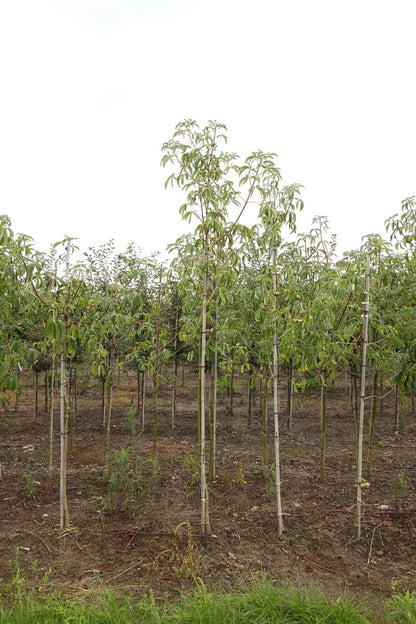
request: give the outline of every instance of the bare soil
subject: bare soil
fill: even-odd
[[[196,376],[187,372],[184,386],[179,388],[175,431],[171,433],[171,391],[167,385],[160,393],[158,421],[158,471],[152,481],[150,460],[152,448],[152,410],[150,393],[147,399],[145,431],[133,443],[126,414],[136,390],[135,374],[125,372],[115,386],[112,427],[112,450],[133,447],[142,460],[142,494],[132,502],[121,497],[110,499],[103,477],[104,435],[101,429],[101,401],[99,385],[87,378],[79,384],[78,415],[71,437],[68,470],[68,495],[71,529],[59,531],[59,432],[55,434],[55,469],[48,474],[48,416],[43,412],[34,420],[33,379],[27,376],[17,410],[12,406],[0,413],[0,463],[3,469],[0,484],[0,577],[9,582],[18,557],[27,584],[41,592],[58,589],[70,597],[94,592],[104,583],[120,591],[141,595],[151,589],[158,599],[171,600],[195,588],[195,579],[200,577],[209,589],[228,590],[265,573],[278,583],[290,581],[304,587],[315,587],[335,598],[345,591],[376,606],[395,591],[416,590],[416,426],[410,403],[402,409],[402,432],[395,431],[393,395],[385,400],[383,413],[376,423],[372,477],[364,495],[362,539],[355,539],[356,427],[343,377],[329,394],[326,478],[323,484],[319,477],[320,424],[318,391],[295,395],[292,435],[285,428],[285,409],[281,410],[282,491],[285,531],[281,538],[277,537],[277,521],[272,480],[262,477],[262,424],[256,395],[251,430],[246,425],[246,390],[242,381],[237,382],[233,416],[229,409],[229,396],[221,399],[218,410],[218,456],[217,477],[210,487],[211,537],[200,536],[197,436]],[[269,457],[273,454],[272,413],[270,404]]]

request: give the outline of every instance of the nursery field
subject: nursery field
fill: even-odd
[[[68,459],[68,497],[70,529],[59,530],[59,434],[56,426],[53,472],[48,471],[48,415],[42,412],[42,387],[39,392],[39,415],[35,421],[33,375],[24,376],[21,397],[15,408],[13,401],[0,415],[0,466],[0,573],[3,596],[12,596],[20,582],[42,594],[58,590],[68,597],[90,596],[106,585],[119,592],[141,597],[152,591],[157,601],[177,600],[183,592],[193,592],[200,578],[209,590],[232,591],[244,582],[265,575],[278,586],[289,581],[303,588],[315,588],[336,599],[345,592],[376,607],[394,593],[416,590],[416,426],[411,401],[401,409],[401,431],[395,431],[394,392],[387,396],[376,421],[372,475],[363,494],[362,538],[357,541],[355,532],[356,468],[356,421],[350,409],[349,389],[342,374],[328,394],[326,480],[320,480],[320,451],[319,392],[311,390],[294,396],[292,433],[287,433],[284,401],[285,377],[281,377],[281,481],[285,531],[278,537],[272,470],[265,478],[262,469],[262,426],[258,394],[254,395],[251,428],[247,429],[245,380],[236,378],[231,415],[229,394],[219,396],[216,479],[209,485],[211,535],[201,535],[197,414],[197,373],[189,368],[178,386],[175,431],[171,430],[171,388],[162,384],[159,394],[156,464],[151,461],[153,420],[150,389],[146,401],[144,432],[140,432],[133,415],[136,396],[135,372],[122,372],[114,386],[110,457],[105,458],[105,437],[101,427],[101,397],[99,383],[85,372],[79,376],[76,419],[72,420]],[[269,426],[269,459],[273,461],[273,426]]]

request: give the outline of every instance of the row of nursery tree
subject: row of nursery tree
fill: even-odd
[[[271,460],[274,464],[278,534],[284,531],[280,484],[279,371],[285,366],[289,381],[287,427],[291,427],[291,403],[293,383],[301,392],[313,384],[321,386],[321,480],[325,478],[325,456],[327,391],[340,369],[349,373],[358,426],[358,448],[362,458],[362,429],[367,382],[371,416],[369,470],[378,384],[395,388],[399,398],[415,381],[416,345],[414,328],[416,324],[416,198],[403,200],[401,212],[387,221],[387,240],[369,234],[362,249],[345,253],[340,260],[335,257],[335,237],[329,235],[326,217],[314,217],[310,232],[296,233],[296,216],[303,207],[300,184],[283,185],[275,154],[257,151],[241,161],[236,154],[225,151],[226,127],[213,121],[202,129],[192,120],[179,123],[171,140],[163,145],[162,165],[170,170],[166,185],[178,186],[185,198],[179,214],[195,228],[171,245],[172,262],[161,262],[157,255],[145,258],[133,243],[121,254],[112,242],[75,255],[75,240],[67,239],[54,245],[48,254],[34,250],[30,237],[14,234],[7,216],[0,217],[1,334],[0,388],[3,407],[20,394],[19,372],[31,369],[37,377],[44,374],[48,407],[51,470],[54,410],[60,414],[60,456],[61,528],[70,525],[66,494],[67,449],[70,417],[69,384],[76,384],[77,365],[86,363],[103,385],[102,422],[108,451],[110,447],[112,395],[117,370],[128,367],[138,373],[137,409],[143,406],[145,375],[151,382],[153,421],[153,459],[157,452],[158,395],[162,381],[169,380],[172,391],[172,430],[175,426],[177,373],[184,362],[194,362],[199,370],[198,415],[202,533],[210,533],[208,484],[216,475],[216,402],[218,382],[228,383],[236,373],[247,377],[247,423],[250,427],[252,387],[259,387],[263,398],[263,462],[265,474]],[[267,393],[273,394],[274,459],[267,458]],[[244,212],[248,205],[258,204],[258,223],[252,227],[243,226]],[[362,464],[359,459],[357,478],[357,529],[360,533]]]

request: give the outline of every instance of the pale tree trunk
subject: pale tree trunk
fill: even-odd
[[[267,445],[268,431],[268,423],[267,419],[268,415],[268,378],[266,371],[263,384],[262,408],[262,412],[263,430],[262,434],[263,450],[263,468],[262,470],[264,479],[267,479],[268,473],[268,449]]]
[[[209,257],[208,242],[206,239],[205,244],[205,265],[203,277],[202,309],[201,314],[201,326],[200,373],[200,380],[199,399],[200,405],[199,409],[200,415],[200,472],[201,504],[201,534],[208,534],[211,532],[210,527],[209,514],[208,491],[206,473],[206,453],[205,430],[205,392],[206,346],[207,320],[207,299],[208,277],[208,265]]]
[[[145,409],[146,403],[145,399],[146,387],[146,375],[145,371],[143,371],[142,376],[142,386],[141,390],[142,394],[141,407],[141,433],[145,432],[144,431],[145,425]]]
[[[362,470],[363,442],[364,411],[365,403],[366,364],[366,358],[368,339],[369,294],[370,286],[370,242],[368,242],[367,253],[366,271],[365,276],[365,285],[363,305],[362,345],[361,377],[360,392],[359,421],[357,447],[357,493],[356,516],[356,535],[358,540],[361,536],[361,517],[362,495],[362,487],[363,483]]]
[[[251,369],[250,369],[248,374],[247,393],[247,427],[248,431],[251,427],[252,413],[252,376]]]
[[[105,380],[104,378],[102,381],[102,430],[105,431],[106,429],[107,406],[107,396]]]
[[[325,479],[326,451],[326,439],[327,435],[326,431],[327,423],[327,375],[324,373],[321,377],[321,439],[320,462],[320,479],[323,483]]]
[[[55,370],[55,351],[52,355],[51,376],[50,394],[49,427],[49,453],[48,468],[50,472],[53,470],[53,442],[54,420],[54,398]]]
[[[159,276],[158,295],[158,308],[156,330],[156,335],[155,358],[153,378],[153,434],[152,457],[153,462],[155,462],[157,454],[157,441],[158,419],[158,395],[160,375],[160,364],[159,360],[160,346],[160,326],[161,304],[162,281],[163,275],[163,267],[161,267]]]
[[[229,411],[231,418],[234,416],[234,368],[234,364],[233,362],[231,369],[229,386],[230,402],[229,407]]]
[[[44,413],[47,414],[49,410],[49,370],[46,370],[44,374],[44,383],[45,387],[44,400]]]
[[[63,295],[63,306],[62,323],[63,323],[61,344],[60,363],[61,380],[60,381],[60,439],[61,443],[60,474],[60,526],[61,530],[68,528],[70,524],[67,497],[67,457],[68,441],[69,413],[66,389],[67,381],[67,374],[65,362],[66,354],[66,339],[67,319],[65,318],[66,312],[66,290]],[[67,284],[69,280],[70,244],[68,240],[66,250],[65,283]]]
[[[289,362],[288,374],[287,385],[287,428],[289,433],[291,433],[292,429],[293,402],[294,373],[294,357],[292,356]]]
[[[379,417],[381,420],[384,416],[384,380],[381,376],[379,388],[380,390],[380,400],[379,413]]]
[[[107,394],[106,405],[107,408],[106,413],[106,418],[105,420],[106,426],[105,433],[106,431],[105,448],[106,454],[108,455],[110,451],[111,426],[112,405],[113,401],[113,380],[111,376],[108,381],[108,385],[106,389],[106,396]]]
[[[18,364],[17,377],[17,386],[15,394],[15,404],[14,406],[15,412],[18,412],[19,406],[19,402],[20,394],[19,390],[20,374],[20,364]]]
[[[137,366],[136,376],[137,386],[137,413],[138,417],[139,417],[141,410],[141,377],[139,367]]]
[[[284,529],[283,522],[283,516],[281,498],[280,454],[280,439],[279,428],[278,405],[278,340],[277,323],[278,301],[277,255],[276,245],[274,246],[273,255],[274,274],[273,277],[274,301],[274,310],[276,317],[274,322],[275,326],[273,340],[273,409],[274,431],[275,470],[275,483],[278,525],[278,536],[282,535]]]
[[[105,425],[106,438],[105,441],[105,447],[106,455],[108,456],[110,449],[111,423],[112,410],[113,396],[114,374],[115,356],[115,332],[114,330],[111,337],[111,341],[109,357],[109,370],[107,380],[106,394],[107,394],[106,404]]]
[[[38,397],[39,391],[38,393],[39,383],[39,375],[38,371],[35,371],[35,413],[34,417],[35,421],[37,420],[38,416]]]
[[[372,393],[371,412],[369,432],[369,440],[367,461],[368,477],[371,478],[372,474],[372,456],[374,435],[375,423],[377,408],[378,376],[378,371],[375,367],[373,373]]]
[[[400,413],[399,396],[398,385],[396,382],[395,387],[395,429],[398,433],[400,430]]]
[[[153,389],[152,393],[153,403],[153,422],[152,445],[152,461],[155,462],[157,455],[157,443],[158,421],[158,383],[156,378],[158,374],[155,372],[153,376]]]
[[[218,365],[217,332],[216,323],[217,325],[217,306],[215,312],[213,334],[214,347],[213,354],[213,360],[211,369],[210,392],[210,442],[209,465],[209,481],[211,482],[215,480],[216,474],[216,439],[217,417],[217,371]]]
[[[173,360],[172,383],[172,400],[171,423],[171,427],[172,433],[175,429],[176,411],[176,392],[177,388],[178,368],[178,357],[177,353],[178,337],[179,310],[177,307],[175,317],[174,340],[173,347],[174,353]]]

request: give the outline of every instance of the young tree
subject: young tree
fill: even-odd
[[[180,208],[180,215],[188,221],[197,220],[193,243],[195,250],[192,281],[200,295],[199,394],[200,445],[201,465],[201,533],[209,533],[208,493],[206,473],[205,412],[205,400],[207,353],[207,335],[215,304],[216,296],[226,276],[235,240],[251,233],[240,225],[240,219],[253,195],[257,193],[261,202],[275,190],[271,188],[275,182],[277,169],[274,162],[274,155],[255,151],[239,166],[236,154],[220,151],[220,144],[226,142],[225,126],[216,122],[211,122],[201,130],[194,120],[186,120],[178,124],[172,139],[163,145],[164,155],[162,159],[162,166],[172,165],[176,170],[168,178],[166,184],[174,184],[187,193],[186,201]],[[234,206],[237,212],[235,220],[227,224],[228,212]]]

